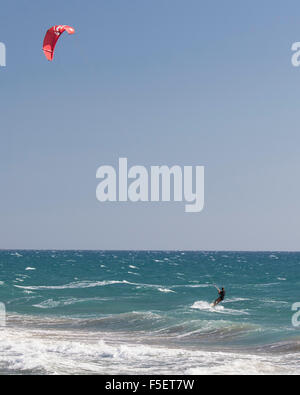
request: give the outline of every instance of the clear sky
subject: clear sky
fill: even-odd
[[[2,0],[0,14],[0,41],[7,46],[7,68],[0,68],[0,167],[1,185],[0,228],[0,248],[67,249],[192,249],[251,250],[300,250],[300,168],[299,164],[300,144],[300,69],[291,66],[291,44],[300,40],[300,1],[275,2],[270,0],[242,2],[238,0],[219,1],[185,0],[29,0]],[[199,214],[186,214],[183,203],[117,203],[100,204],[96,199],[96,170],[101,165],[117,165],[118,157],[127,157],[130,165],[204,165],[206,169],[205,210]],[[64,35],[58,45],[53,64],[46,61],[41,49],[43,37],[47,29],[55,24],[68,24],[76,28],[76,36]]]

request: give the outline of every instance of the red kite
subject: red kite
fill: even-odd
[[[57,42],[59,38],[66,30],[68,34],[73,34],[75,33],[75,29],[69,26],[65,25],[56,25],[49,29],[46,34],[44,39],[43,48],[44,53],[46,57],[49,61],[52,61],[54,56],[54,52]]]

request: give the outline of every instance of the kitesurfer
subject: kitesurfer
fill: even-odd
[[[215,301],[213,304],[213,306],[215,306],[219,304],[223,301],[224,301],[226,293],[225,289],[222,287],[221,291],[220,289],[216,287],[218,291],[219,295],[219,296]]]

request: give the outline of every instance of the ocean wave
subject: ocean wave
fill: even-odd
[[[265,345],[257,349],[261,352],[265,352],[274,353],[279,354],[277,353],[288,354],[293,354],[295,353],[299,355],[300,351],[300,338],[299,340],[295,339],[296,340],[288,341],[283,341],[271,344]]]
[[[141,331],[143,332],[152,330],[163,324],[165,321],[163,316],[157,313],[149,311],[147,312],[139,312],[134,311],[125,313],[117,314],[113,314],[101,317],[84,319],[79,319],[71,320],[67,323],[74,328],[79,328],[87,330],[98,331],[108,331],[108,330],[116,332],[131,331],[136,332]]]
[[[181,285],[177,285],[171,286],[174,288],[205,288],[212,287],[212,285],[210,284],[185,284]]]
[[[169,292],[175,292],[171,290],[183,288],[207,288],[213,286],[210,284],[179,284],[171,285],[167,286],[159,284],[152,284],[132,282],[125,280],[105,280],[101,281],[78,281],[67,284],[61,285],[41,285],[37,286],[29,285],[28,286],[14,285],[14,287],[30,290],[53,290],[76,289],[93,288],[106,286],[117,285],[127,285],[136,287],[140,289],[142,288],[157,289],[169,289],[168,293]],[[128,272],[128,273],[136,275],[141,275],[138,273]]]
[[[49,299],[42,302],[38,304],[33,305],[33,307],[43,309],[53,309],[58,307],[62,307],[69,306],[81,303],[99,302],[114,300],[114,298],[104,297],[102,298],[69,298],[58,300]],[[29,292],[31,291],[26,291]]]
[[[244,310],[235,310],[226,308],[222,305],[218,305],[214,307],[212,305],[205,301],[197,301],[190,307],[193,309],[197,309],[207,311],[214,313],[219,313],[233,315],[249,315],[249,313]]]
[[[242,302],[246,301],[250,301],[253,299],[247,298],[230,298],[226,299],[222,302],[223,304],[230,303]]]
[[[61,305],[61,302],[59,301],[55,301],[52,299],[48,299],[50,300],[47,300],[38,304],[33,305],[33,307],[39,308],[42,309],[51,309],[57,307]]]
[[[24,324],[28,328],[54,328],[80,330],[102,334],[108,331],[116,333],[139,333],[139,336],[151,337],[153,341],[163,337],[167,343],[177,340],[183,341],[187,340],[208,341],[213,343],[230,339],[233,341],[242,336],[246,336],[261,329],[253,324],[247,323],[233,322],[226,320],[210,320],[196,319],[183,321],[179,321],[174,317],[154,311],[141,312],[135,311],[126,313],[116,314],[87,318],[75,318],[44,317],[19,317],[17,316],[9,317],[8,321],[10,325],[16,327]],[[34,306],[37,308],[44,309],[53,309],[87,301],[83,299],[68,299],[57,301],[50,299]]]
[[[80,336],[68,331],[58,332],[49,330],[45,331],[30,331],[6,329],[0,332],[0,373],[47,374],[124,374],[128,375],[135,374],[158,374],[162,375],[169,374],[179,374],[183,375],[202,374],[298,374],[298,358],[291,356],[255,355],[257,354],[218,351],[188,350],[184,348],[169,348],[165,346],[158,346],[126,341],[121,342],[112,334],[102,338],[93,336],[89,337],[85,335]]]
[[[140,275],[139,273],[135,273],[135,272],[128,271],[128,275],[129,274],[137,276],[141,276]]]
[[[230,321],[220,320],[193,320],[183,322],[162,328],[155,331],[156,335],[164,336],[169,339],[178,339],[181,341],[191,340],[199,342],[199,341],[207,343],[209,341],[213,343],[217,341],[222,342],[230,340],[235,340],[241,336],[245,337],[252,333],[260,329],[255,325],[244,323],[234,323]]]
[[[266,304],[272,304],[281,305],[285,305],[289,304],[288,302],[284,301],[280,301],[273,299],[261,299],[261,303]]]
[[[114,285],[129,285],[138,287],[151,288],[165,288],[161,285],[153,284],[149,284],[130,282],[126,280],[114,280],[108,281],[78,281],[63,285],[42,286],[26,286],[14,285],[15,287],[23,289],[32,290],[53,290],[74,289],[78,289],[91,288],[107,286]]]
[[[158,292],[159,291],[163,293],[174,293],[176,292],[167,288],[158,288]]]
[[[23,289],[32,290],[54,290],[73,289],[92,288],[97,287],[113,285],[122,284],[132,284],[127,281],[123,280],[124,281],[86,281],[70,283],[65,285],[47,286],[22,286],[14,285],[15,287]]]

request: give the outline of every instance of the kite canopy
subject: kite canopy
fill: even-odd
[[[69,26],[65,25],[58,25],[51,27],[47,32],[44,39],[43,48],[44,53],[46,57],[49,61],[52,61],[54,56],[54,52],[57,42],[60,37],[66,30],[68,34],[73,34],[75,33],[75,29]]]

